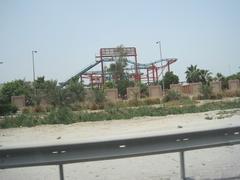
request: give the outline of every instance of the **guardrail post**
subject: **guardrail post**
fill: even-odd
[[[186,180],[185,173],[185,166],[184,155],[184,151],[181,151],[180,154],[180,170],[181,180]]]
[[[60,180],[64,180],[64,175],[63,168],[63,164],[59,164],[59,170]]]

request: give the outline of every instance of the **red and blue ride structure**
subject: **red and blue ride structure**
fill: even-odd
[[[138,63],[137,52],[135,47],[122,47],[120,53],[119,48],[101,48],[99,55],[95,57],[95,62],[84,68],[78,73],[73,76],[66,81],[61,83],[61,86],[65,86],[74,78],[78,78],[85,85],[91,87],[103,87],[106,82],[112,80],[111,74],[106,70],[107,64],[115,62],[120,56],[124,56],[124,58],[127,58],[127,65],[124,70],[130,75],[131,80],[138,82],[145,83],[149,84],[158,82],[163,74],[164,75],[165,70],[170,71],[170,66],[177,61],[177,58],[171,58],[161,59],[148,63]],[[100,63],[100,70],[92,70],[93,68],[95,69]]]

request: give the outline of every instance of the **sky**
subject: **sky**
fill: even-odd
[[[32,50],[38,51],[35,55],[35,64],[36,76],[45,76],[46,79],[52,79],[61,82],[66,80],[87,66],[95,61],[95,55],[99,53],[99,49],[105,47],[115,47],[120,45],[129,46],[137,47],[138,59],[139,63],[148,63],[159,59],[159,48],[155,41],[161,41],[163,58],[178,58],[178,61],[172,65],[171,70],[180,77],[180,81],[184,81],[186,68],[192,64],[204,69],[209,69],[214,75],[218,72],[227,75],[240,71],[240,0],[234,0],[130,0],[123,0],[119,1],[109,0],[9,0],[0,0],[0,61],[4,62],[0,66],[0,83],[11,81],[17,79],[23,79],[31,81],[33,79],[32,64]]]

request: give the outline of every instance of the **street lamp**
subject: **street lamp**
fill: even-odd
[[[161,42],[162,41],[158,41],[155,43],[159,45],[159,52],[161,63],[161,67],[163,67],[163,62],[162,55]],[[164,89],[165,91],[164,82],[164,73],[162,68],[162,84],[163,88],[162,86],[163,90],[163,96],[164,94]]]
[[[32,53],[32,57],[33,71],[33,81],[35,81],[35,71],[34,58],[34,54],[38,52],[35,50],[33,50]]]

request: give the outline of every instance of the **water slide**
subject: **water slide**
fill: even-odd
[[[71,77],[71,78],[64,82],[63,82],[59,84],[63,87],[68,84],[71,80],[72,79],[76,77],[78,77],[82,75],[92,68],[99,64],[101,61],[97,61],[93,63],[92,64],[85,68],[75,75]]]

